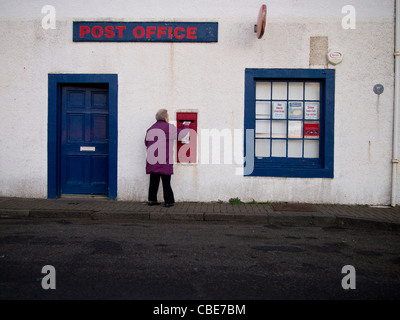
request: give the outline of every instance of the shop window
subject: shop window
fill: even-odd
[[[254,169],[246,175],[254,176],[302,177],[319,178],[333,178],[334,99],[335,71],[323,69],[246,69],[245,82],[245,150],[254,150]],[[254,141],[254,149],[246,145]]]

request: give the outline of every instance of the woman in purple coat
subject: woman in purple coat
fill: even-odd
[[[161,203],[157,201],[157,196],[160,179],[162,180],[164,201],[166,207],[174,206],[173,205],[175,201],[173,191],[170,184],[171,176],[173,173],[173,156],[174,140],[179,137],[183,137],[187,134],[186,129],[179,130],[173,125],[169,123],[168,111],[165,109],[160,109],[156,114],[156,118],[157,122],[152,125],[146,132],[145,143],[147,149],[146,166],[146,174],[150,174],[150,180],[148,198],[148,205],[158,205]],[[188,127],[184,122],[185,127]]]

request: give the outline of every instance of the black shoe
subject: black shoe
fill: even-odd
[[[153,201],[149,201],[148,204],[149,206],[160,205],[161,203],[162,202]]]
[[[172,203],[165,203],[165,207],[170,207],[175,205]]]

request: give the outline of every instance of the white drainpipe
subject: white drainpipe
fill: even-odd
[[[397,174],[397,170],[399,161],[398,156],[398,137],[399,131],[398,127],[400,98],[399,89],[400,91],[400,59],[399,61],[400,51],[399,47],[400,43],[399,39],[400,37],[400,0],[396,0],[395,3],[396,8],[395,19],[395,48],[394,52],[395,60],[395,76],[394,99],[393,126],[393,148],[392,171],[392,187],[391,202],[391,206],[396,207],[396,194]]]

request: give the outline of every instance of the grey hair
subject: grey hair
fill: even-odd
[[[165,109],[160,109],[156,114],[155,118],[156,118],[157,121],[164,121],[167,116],[168,118],[168,111]]]

